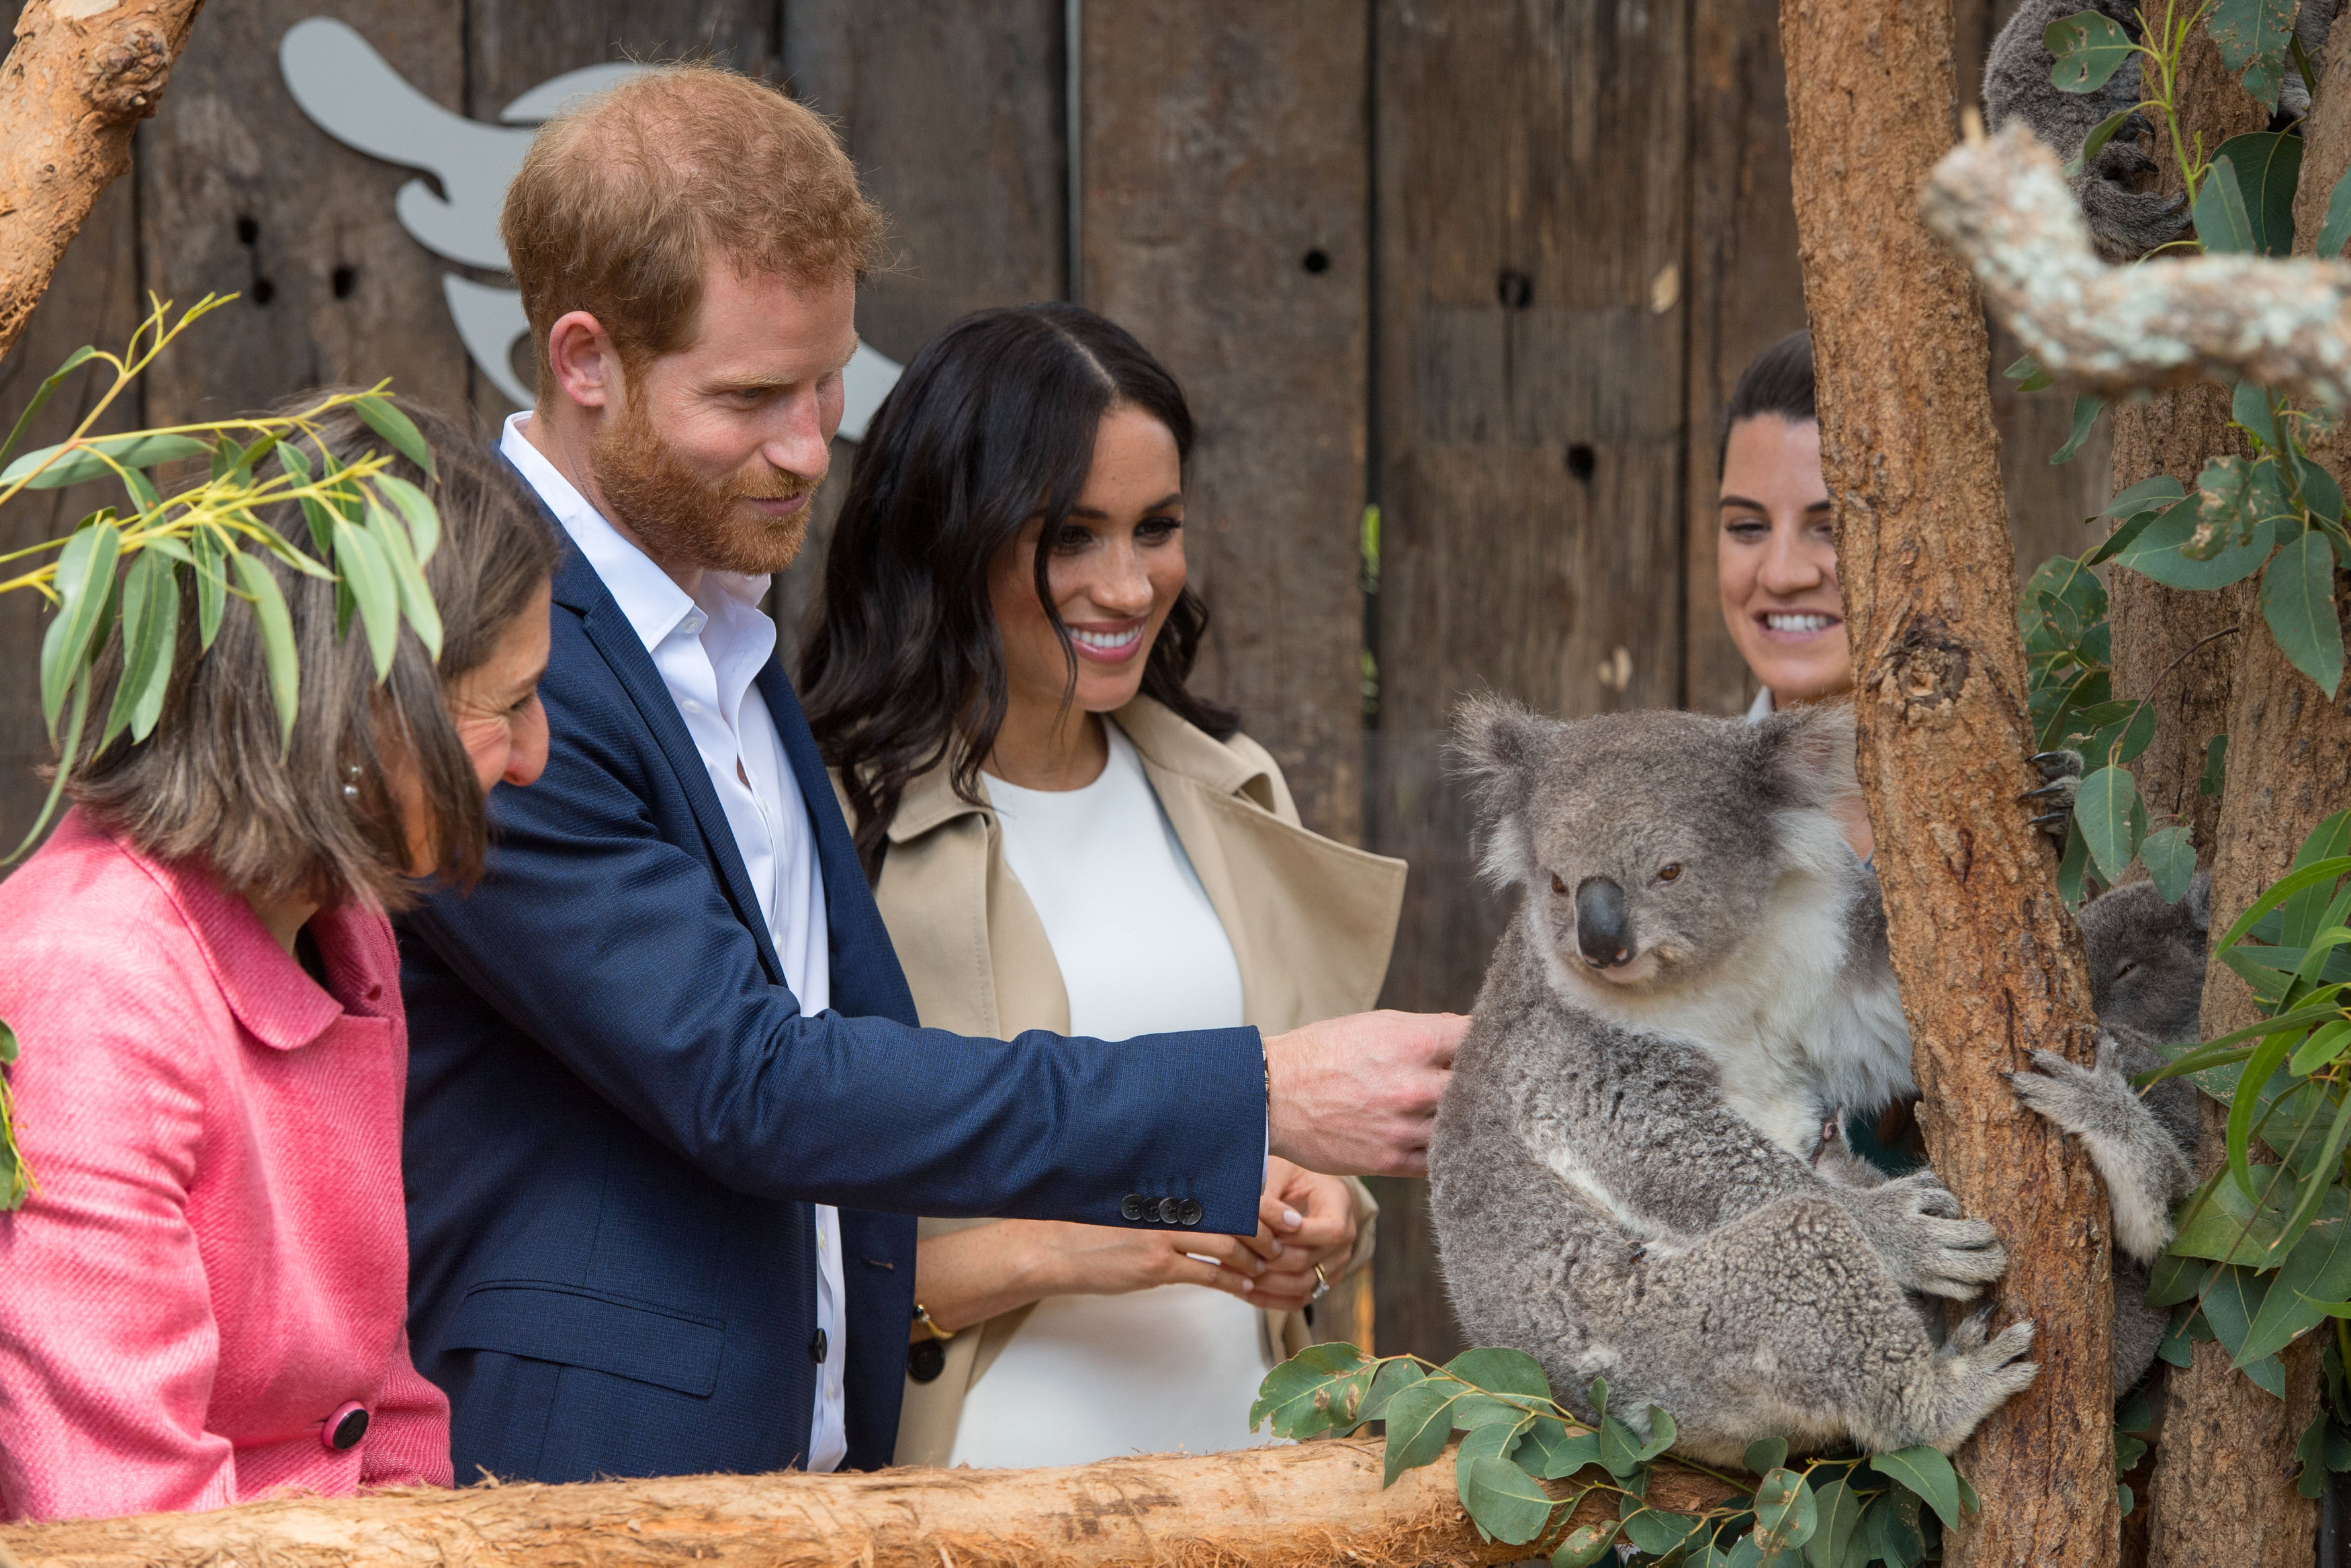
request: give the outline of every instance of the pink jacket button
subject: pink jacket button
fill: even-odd
[[[370,1425],[370,1412],[358,1402],[349,1402],[339,1407],[322,1425],[321,1442],[331,1450],[341,1451],[355,1448],[363,1438]]]

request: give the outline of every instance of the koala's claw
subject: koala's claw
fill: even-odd
[[[1986,1342],[1993,1309],[1988,1305],[1969,1315],[1951,1333],[1947,1345],[1953,1353],[1965,1354],[1982,1348]]]
[[[2030,826],[2049,835],[2062,847],[2071,828],[2073,800],[2085,765],[2079,753],[2067,748],[2034,753],[2029,760],[2041,774],[2043,784],[2016,797],[2020,804],[2051,803],[2055,809],[2030,818]]]

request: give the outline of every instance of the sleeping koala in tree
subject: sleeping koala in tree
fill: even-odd
[[[1997,37],[1987,58],[1982,90],[1987,120],[1994,130],[2021,117],[2042,142],[2068,162],[2080,153],[2092,130],[2111,116],[2140,101],[2142,57],[2132,56],[2100,89],[2085,95],[2061,91],[2051,80],[2053,58],[2043,38],[2049,25],[2088,9],[2104,15],[2138,41],[2138,0],[2024,0]],[[2185,198],[2137,189],[2137,182],[2158,167],[2140,144],[2155,129],[2144,116],[2134,116],[2073,182],[2100,252],[2110,261],[2126,261],[2187,234],[2189,218]],[[2325,44],[2338,0],[2302,0],[2294,27],[2295,37],[2314,65]],[[2280,121],[2299,120],[2308,112],[2308,88],[2289,58],[2279,102]]]
[[[1670,1410],[1685,1453],[1734,1464],[1755,1438],[1778,1434],[1797,1447],[1953,1448],[2034,1376],[2029,1323],[1987,1338],[1983,1314],[1938,1342],[1910,1295],[1970,1299],[2006,1267],[1991,1226],[1968,1218],[1931,1172],[1863,1186],[1830,1179],[1813,1166],[1823,1120],[1840,1106],[1883,1105],[1909,1091],[1908,1050],[1875,879],[1843,841],[1834,809],[1855,791],[1853,718],[1844,708],[1797,709],[1753,724],[1659,711],[1560,722],[1489,701],[1468,705],[1456,723],[1457,752],[1473,783],[1489,878],[1524,890],[1520,907],[1497,950],[1431,1136],[1431,1194],[1447,1288],[1472,1342],[1521,1348],[1543,1364],[1560,1397],[1584,1416],[1583,1387],[1604,1374],[1618,1411]]]

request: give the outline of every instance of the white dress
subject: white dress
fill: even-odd
[[[1244,1021],[1240,978],[1229,940],[1150,784],[1133,745],[1114,724],[1105,724],[1111,754],[1102,776],[1079,791],[1040,792],[986,778],[1009,868],[1037,910],[1064,981],[1072,1033],[1119,1042],[1142,1033],[1237,1026]],[[1217,1451],[1270,1440],[1247,1429],[1248,1412],[1266,1370],[1257,1309],[1224,1292],[1180,1283],[1116,1296],[1060,1296],[1042,1299],[966,1397],[949,1464],[1023,1467],[1076,1464],[1134,1452]]]

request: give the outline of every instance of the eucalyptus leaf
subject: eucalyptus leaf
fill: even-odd
[[[2224,1171],[2215,1173],[2182,1210],[2182,1221],[2171,1245],[2171,1252],[2180,1259],[2200,1259],[2260,1268],[2275,1268],[2285,1256],[2279,1245],[2294,1189],[2284,1166],[2258,1167],[2256,1192],[2248,1194]],[[2312,1223],[2339,1233],[2345,1226],[2346,1196],[2338,1186],[2317,1211]]]
[[[224,546],[209,528],[198,528],[192,535],[200,649],[209,649],[216,636],[225,604],[226,564]]]
[[[439,543],[440,526],[435,506],[419,487],[392,473],[378,474],[371,483],[379,493],[389,500],[410,527],[415,557],[420,564],[429,562]]]
[[[2207,744],[2205,763],[2199,783],[2199,796],[2220,796],[2224,787],[2228,737],[2225,733],[2211,737]]]
[[[1610,1472],[1620,1480],[1631,1474],[1644,1462],[1642,1441],[1625,1423],[1612,1416],[1603,1417],[1597,1432],[1601,1460]]]
[[[2295,0],[2215,0],[2206,25],[2230,73],[2240,75],[2245,88],[2267,109],[2274,111],[2278,104],[2297,5]]]
[[[1919,1523],[1919,1501],[1914,1495],[1897,1486],[1878,1496],[1865,1512],[1864,1523],[1867,1558],[1885,1562],[1891,1568],[1911,1568],[1924,1559],[1927,1545]]]
[[[2344,642],[2334,597],[2335,550],[2324,534],[2313,528],[2285,545],[2263,574],[2260,597],[2264,618],[2280,648],[2295,668],[2311,678],[2331,700],[2340,690],[2344,667]]]
[[[74,369],[98,357],[95,348],[86,345],[73,351],[61,365],[40,383],[18,417],[5,441],[0,441],[0,463],[5,463],[26,431],[57,389]]]
[[[2105,399],[2090,394],[2082,394],[2075,397],[2072,417],[2072,426],[2067,441],[2048,459],[2052,465],[2061,465],[2071,461],[2078,452],[2094,428],[2097,418],[2107,404]]]
[[[2197,590],[2222,587],[2253,574],[2267,557],[2273,542],[2270,528],[2257,525],[2250,541],[2202,560],[2186,555],[2183,548],[2192,541],[2199,518],[2199,496],[2191,495],[2153,519],[2116,557],[2118,564],[2170,587]]]
[[[2314,1227],[2294,1248],[2268,1292],[2241,1344],[2235,1347],[2233,1361],[2238,1368],[2283,1349],[2297,1335],[2320,1323],[2325,1315],[2322,1303],[2351,1297],[2351,1236],[2342,1225],[2323,1230]]]
[[[2200,1315],[2213,1335],[2234,1358],[2251,1332],[2252,1324],[2258,1316],[2275,1275],[2239,1266],[2227,1266],[2219,1271],[2199,1301]]]
[[[289,743],[298,700],[299,670],[288,611],[275,576],[265,564],[250,555],[236,553],[230,557],[243,591],[253,602],[256,622],[261,632],[272,691],[280,719],[282,751]]]
[[[1783,1468],[1773,1469],[1763,1477],[1754,1494],[1755,1538],[1761,1552],[1768,1558],[1806,1543],[1814,1533],[1819,1522],[1817,1501],[1805,1477]]]
[[[2274,1355],[2252,1362],[2241,1368],[2247,1379],[2273,1397],[2282,1400],[2285,1397],[2283,1366]]]
[[[2336,182],[2329,197],[2316,246],[2316,255],[2320,260],[2339,259],[2347,243],[2351,244],[2351,171],[2347,171]]]
[[[2215,254],[2244,254],[2255,251],[2254,235],[2233,168],[2227,158],[2217,158],[2209,169],[2193,202],[2191,212],[2199,241],[2206,252]]]
[[[2051,83],[2068,94],[2097,91],[2129,59],[2135,49],[2126,33],[2110,18],[2096,11],[2086,10],[2048,24],[2043,38],[2053,58]]]
[[[2298,451],[2290,454],[2302,496],[2314,516],[2323,524],[2341,524],[2344,508],[2344,496],[2339,484],[2325,469]]]
[[[2126,519],[2142,513],[2158,511],[2168,504],[2184,498],[2187,491],[2179,480],[2168,475],[2158,474],[2117,493],[2100,512],[2100,516]]]
[[[125,658],[114,699],[100,733],[101,749],[128,727],[135,741],[144,741],[158,720],[169,682],[176,644],[179,596],[172,563],[165,556],[148,549],[134,558],[122,581],[120,626]]]
[[[1761,1476],[1782,1467],[1787,1458],[1788,1445],[1784,1438],[1771,1437],[1757,1439],[1748,1445],[1744,1452],[1743,1462],[1745,1469],[1751,1473]]]
[[[1407,1357],[1401,1356],[1381,1362],[1361,1415],[1364,1420],[1382,1419],[1393,1397],[1405,1388],[1425,1380],[1426,1375],[1418,1364]]]
[[[2314,1029],[2295,1050],[2288,1064],[2288,1071],[2301,1076],[2308,1076],[2331,1065],[2341,1057],[2346,1044],[2351,1044],[2351,1021],[2339,1020]],[[2351,1099],[2346,1099],[2346,1106],[2351,1108]]]
[[[2196,857],[2188,826],[2179,825],[2151,832],[2140,846],[2139,857],[2149,872],[2158,891],[2166,903],[2176,904],[2189,888],[2196,867]]]
[[[2074,796],[2074,817],[2103,878],[2110,885],[2116,882],[2134,857],[2146,817],[2134,776],[2125,767],[2108,766],[2097,769],[2081,781]]]
[[[1705,1527],[1701,1521],[1678,1514],[1644,1508],[1634,1512],[1622,1521],[1623,1536],[1641,1551],[1652,1556],[1663,1556],[1680,1548],[1698,1532]]]
[[[1841,1568],[1860,1521],[1862,1500],[1844,1477],[1818,1489],[1815,1497],[1817,1526],[1802,1546],[1807,1568]]]
[[[2275,412],[2269,392],[2257,383],[2241,379],[2234,386],[2231,396],[2231,420],[2243,426],[2265,447],[2274,452],[2285,444],[2276,424]]]
[[[66,543],[55,569],[52,587],[58,596],[58,607],[44,639],[40,660],[40,682],[45,723],[48,736],[55,740],[57,718],[70,681],[86,662],[111,597],[122,532],[110,521],[100,521],[79,527]]]
[[[2229,137],[2216,151],[2216,163],[2224,157],[2230,164],[2250,226],[2253,251],[2273,256],[2289,256],[2293,249],[2294,225],[2293,206],[2303,158],[2304,140],[2299,134],[2262,131]],[[2293,0],[2285,0],[2290,16]]]
[[[2027,355],[2017,360],[2003,371],[2003,378],[2018,383],[2018,391],[2030,392],[2043,389],[2053,384],[2053,378],[2041,367],[2032,356]]]
[[[2137,105],[2132,105],[2113,113],[2093,129],[2084,142],[2080,151],[2064,166],[2068,178],[2077,177],[2087,167],[2137,111]]]
[[[334,525],[335,559],[361,614],[378,681],[386,678],[395,651],[399,622],[399,589],[391,566],[375,539],[349,522],[338,518]]]
[[[0,489],[24,479],[27,491],[57,488],[90,480],[113,477],[118,467],[136,470],[210,453],[209,443],[183,435],[136,432],[128,435],[64,442],[26,452],[0,472]]]
[[[1610,1551],[1621,1526],[1617,1520],[1582,1524],[1570,1532],[1549,1558],[1553,1568],[1590,1568]]]
[[[1482,1347],[1465,1351],[1445,1365],[1445,1372],[1459,1381],[1490,1395],[1548,1401],[1552,1391],[1540,1365],[1531,1356],[1514,1349]]]
[[[1600,1463],[1597,1436],[1588,1432],[1571,1432],[1562,1422],[1552,1417],[1538,1417],[1523,1438],[1516,1455],[1518,1461],[1549,1480],[1565,1480],[1589,1465]]]
[[[1672,1447],[1677,1437],[1676,1423],[1668,1413],[1659,1407],[1651,1404],[1647,1411],[1650,1427],[1650,1436],[1638,1450],[1640,1459],[1645,1462],[1656,1459]]]
[[[352,405],[362,420],[399,452],[430,477],[438,477],[430,448],[408,416],[383,396],[371,393],[354,398]]]
[[[1960,1504],[1956,1474],[1948,1458],[1930,1447],[1920,1445],[1888,1453],[1873,1455],[1869,1466],[1930,1505],[1947,1527],[1956,1527],[1960,1520]]]
[[[2077,907],[2083,902],[2087,890],[2084,885],[2089,870],[2089,852],[2078,819],[2070,825],[2065,849],[2062,856],[2056,879],[2057,888],[2062,899],[2069,906]]]
[[[405,528],[396,523],[371,497],[366,504],[366,532],[377,544],[389,564],[395,585],[400,613],[434,661],[439,661],[444,630],[429,587],[412,551],[412,541]]]
[[[1534,1541],[1551,1519],[1552,1501],[1536,1480],[1508,1459],[1481,1456],[1468,1461],[1468,1475],[1459,1489],[1463,1504],[1479,1528],[1491,1538],[1514,1545]]]
[[[2194,1257],[2183,1257],[2168,1252],[2155,1260],[2150,1270],[2150,1285],[2145,1299],[2148,1307],[2166,1308],[2195,1299],[2213,1273],[2215,1265],[2209,1260]]]

